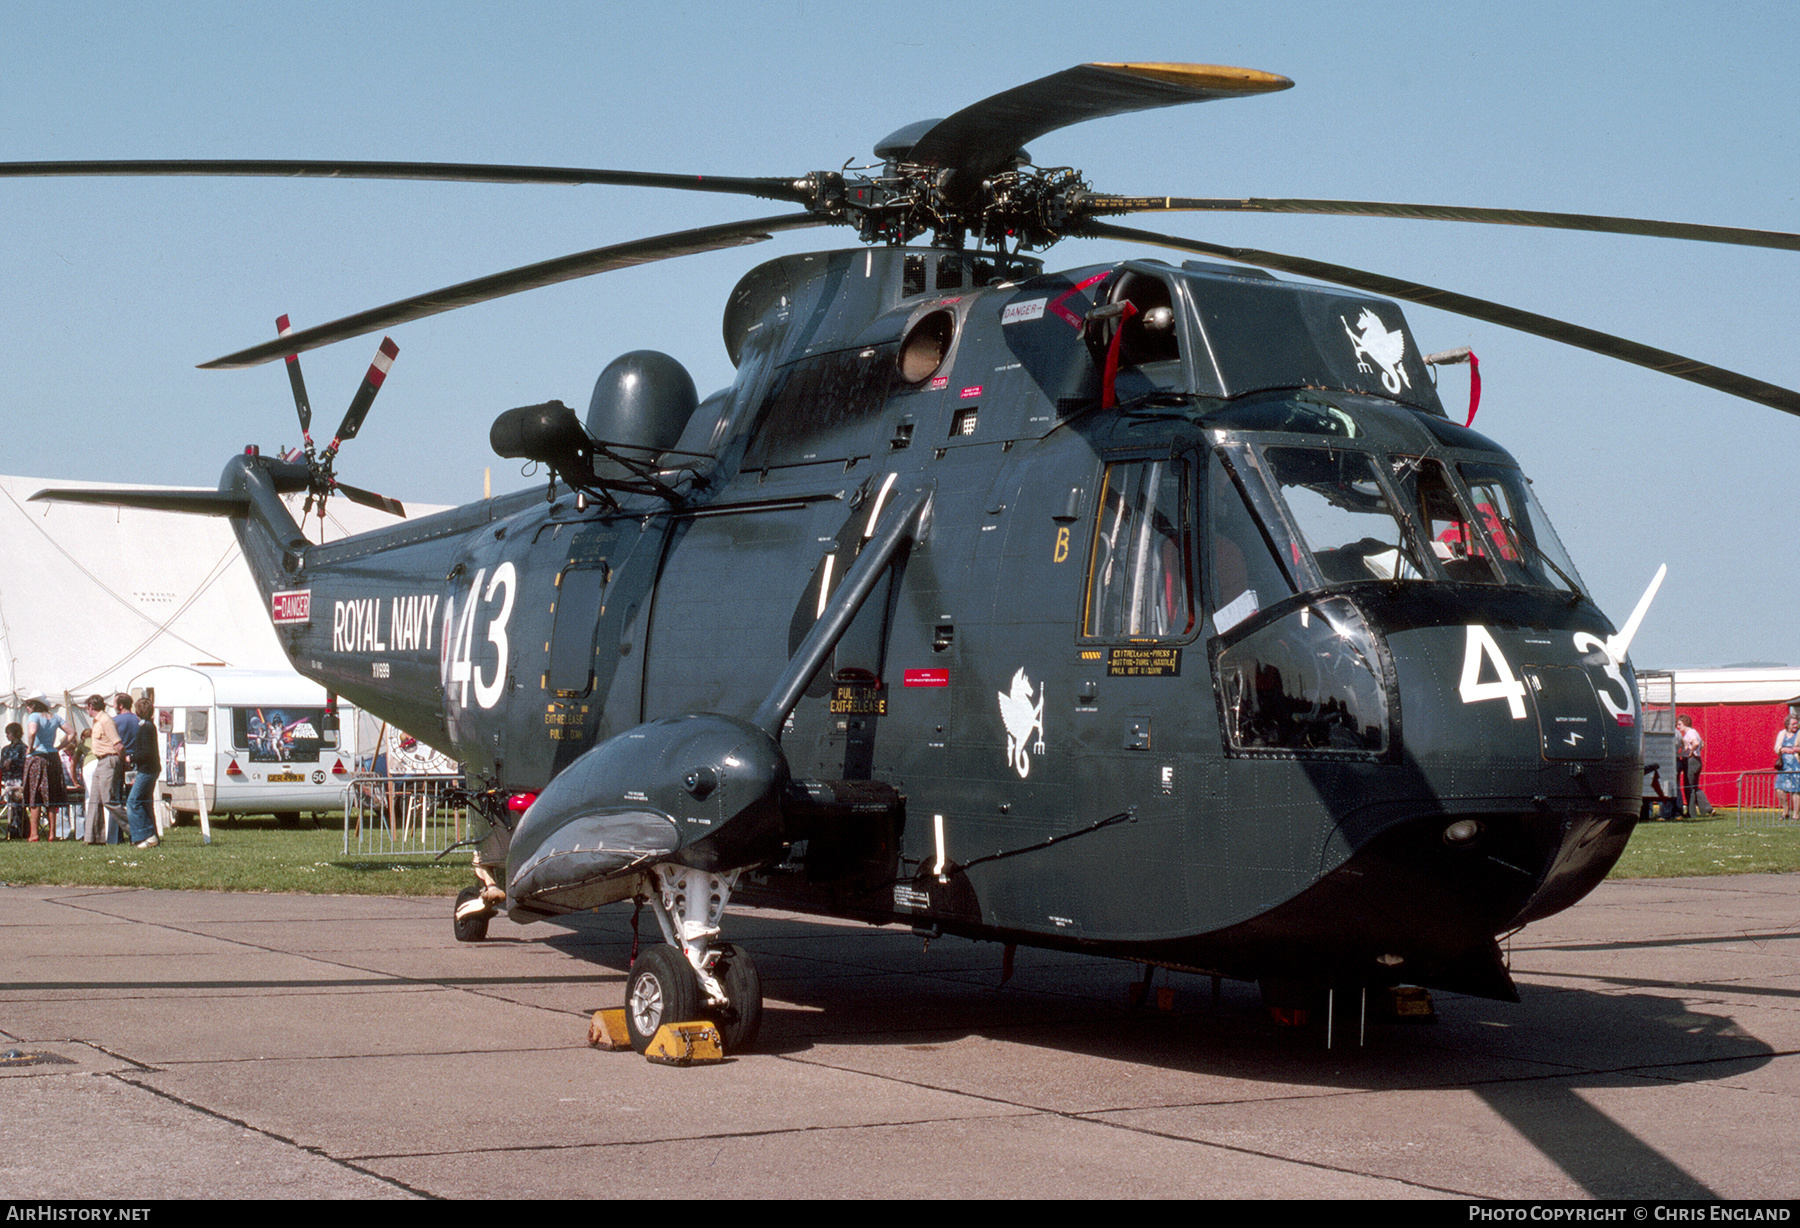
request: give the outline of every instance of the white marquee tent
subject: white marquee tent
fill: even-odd
[[[99,487],[107,484],[0,475],[0,704],[15,711],[27,697],[42,696],[55,707],[72,696],[76,705],[89,693],[119,691],[138,673],[155,665],[213,663],[245,668],[289,668],[227,519],[123,508],[28,502],[31,495],[47,487]],[[330,540],[395,522],[392,517],[339,499],[330,502],[325,532]],[[306,527],[316,539],[318,520],[312,516]]]

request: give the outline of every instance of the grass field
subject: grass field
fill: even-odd
[[[282,829],[271,818],[259,817],[213,825],[213,842],[206,846],[196,825],[171,829],[157,849],[140,851],[128,845],[92,847],[71,842],[0,842],[0,884],[89,885],[191,890],[251,891],[451,897],[474,881],[467,849],[436,862],[426,857],[389,857],[344,853],[342,831],[333,827]],[[1800,825],[1739,826],[1734,816],[1723,811],[1711,819],[1640,824],[1611,878],[1640,878],[1800,871]]]
[[[1749,812],[1756,825],[1739,826],[1734,813],[1720,809],[1712,818],[1641,823],[1610,878],[1647,878],[1800,871],[1800,825],[1775,823],[1773,811]]]
[[[198,825],[170,828],[159,847],[140,851],[128,844],[98,846],[62,841],[52,843],[15,841],[0,842],[0,883],[117,886],[193,890],[293,892],[320,894],[451,896],[474,882],[468,850],[457,850],[438,863],[425,856],[375,857],[345,853],[341,828],[282,828],[265,815],[213,824],[211,845],[203,844]]]

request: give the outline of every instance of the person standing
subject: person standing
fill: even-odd
[[[105,700],[98,694],[89,697],[85,705],[92,721],[92,750],[96,766],[86,801],[87,829],[86,840],[89,845],[106,844],[109,824],[116,821],[112,815],[112,801],[122,775],[123,747],[116,724],[107,714]]]
[[[119,693],[113,696],[114,724],[118,732],[122,748],[121,771],[116,794],[108,800],[117,804],[111,813],[128,815],[129,811],[118,809],[127,803],[128,784],[126,774],[134,764],[139,719],[134,712],[134,701],[128,693]],[[125,841],[129,834],[124,821],[109,825],[107,843],[119,843]]]
[[[93,777],[97,765],[92,752],[92,728],[82,731],[78,739],[74,739],[64,750],[65,757],[69,758],[73,766],[69,779],[72,808],[78,811],[75,816],[76,838],[85,842],[87,837],[86,799],[93,793]],[[81,799],[78,807],[74,806],[73,800],[77,795]]]
[[[23,740],[23,726],[13,721],[5,726],[6,745],[0,749],[0,789],[4,789],[5,811],[7,818],[7,838],[12,839],[23,839],[26,834],[27,812],[23,803],[23,786],[25,767],[30,754]]]
[[[136,773],[127,802],[127,813],[130,825],[130,839],[137,849],[155,848],[161,842],[150,807],[161,766],[157,732],[151,701],[146,695],[135,702],[136,725],[132,758]]]
[[[1680,787],[1678,817],[1703,817],[1711,814],[1712,808],[1700,786],[1704,741],[1688,715],[1676,716],[1678,782]]]
[[[25,802],[30,812],[30,841],[38,841],[38,821],[46,808],[50,815],[49,839],[55,839],[56,814],[67,801],[63,772],[58,750],[68,737],[68,730],[62,718],[51,713],[46,703],[40,698],[27,699],[26,741],[30,751],[24,778]]]
[[[1774,746],[1777,764],[1775,787],[1782,818],[1792,820],[1800,820],[1800,715],[1790,714],[1782,730],[1777,733]]]

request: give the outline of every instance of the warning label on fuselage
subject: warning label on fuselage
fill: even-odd
[[[886,715],[886,700],[875,686],[835,686],[829,708],[832,714],[855,715]]]
[[[1181,648],[1172,646],[1160,647],[1111,647],[1107,659],[1107,675],[1119,677],[1174,677],[1180,675]]]

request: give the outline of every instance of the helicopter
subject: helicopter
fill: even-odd
[[[548,167],[276,161],[17,163],[0,175],[289,175],[651,187],[771,198],[788,212],[608,246],[475,280],[269,340],[203,365],[226,369],[284,359],[302,427],[303,455],[234,455],[214,491],[46,491],[37,496],[229,516],[294,668],[464,762],[491,828],[451,917],[459,938],[478,942],[498,915],[522,923],[629,901],[650,909],[664,940],[638,957],[626,985],[627,1027],[641,1051],[663,1022],[714,1017],[730,1052],[755,1045],[763,998],[753,954],[725,939],[731,900],[1003,943],[1080,951],[1258,983],[1282,1011],[1404,983],[1516,1001],[1497,937],[1579,901],[1619,858],[1639,814],[1643,755],[1629,645],[1656,587],[1618,627],[1597,607],[1511,455],[1444,409],[1432,373],[1467,353],[1424,354],[1396,300],[1418,302],[1578,346],[1800,415],[1800,392],[1505,305],[1329,263],[1121,226],[1104,217],[1177,212],[1332,213],[1593,230],[1797,250],[1796,235],[1624,218],[1375,202],[1122,196],[1096,192],[1074,168],[1035,166],[1024,146],[1068,125],[1122,113],[1270,93],[1292,84],[1271,72],[1188,64],[1082,64],[894,132],[875,146],[876,167],[753,179]],[[830,225],[853,227],[865,246],[784,256],[750,269],[729,296],[721,325],[735,380],[703,399],[679,361],[654,350],[625,353],[602,370],[584,416],[558,400],[506,410],[489,431],[496,453],[542,465],[548,484],[337,542],[310,543],[281,496],[394,503],[336,478],[338,448],[358,432],[397,350],[384,343],[330,445],[315,448],[299,354],[460,306],[600,272]],[[1049,271],[1035,253],[1067,238],[1116,238],[1184,254]]]

